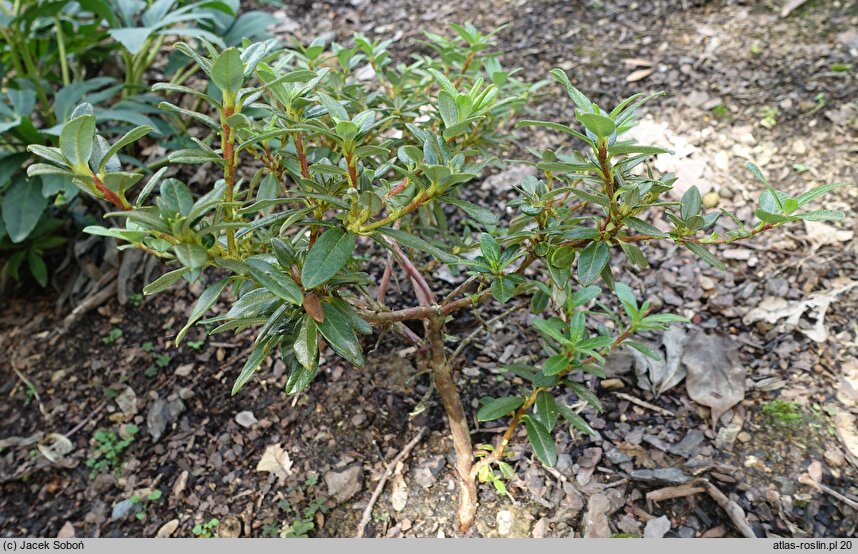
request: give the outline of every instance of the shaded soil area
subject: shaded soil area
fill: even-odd
[[[373,510],[368,536],[456,536],[454,461],[442,409],[431,391],[423,355],[384,330],[366,340],[368,366],[357,370],[327,351],[323,370],[307,392],[291,399],[282,392],[287,378],[279,359],[268,360],[252,386],[231,397],[230,388],[252,346],[252,334],[206,336],[204,328],[194,328],[179,349],[171,341],[200,290],[173,289],[157,297],[106,303],[64,331],[51,294],[29,289],[3,301],[0,317],[0,534],[7,536],[104,536],[205,535],[209,531],[224,536],[352,536],[384,468],[422,428],[425,436],[394,472]],[[754,242],[721,249],[730,270],[717,271],[675,247],[648,245],[649,270],[615,275],[652,293],[654,308],[687,315],[694,323],[683,331],[713,364],[734,355],[745,372],[740,381],[744,399],[713,422],[709,409],[691,399],[684,382],[657,394],[653,373],[624,351],[608,359],[606,379],[590,379],[606,410],[580,413],[599,435],[592,439],[566,427],[556,431],[560,459],[555,469],[542,468],[518,433],[509,460],[515,471],[506,495],[482,484],[475,536],[600,536],[653,534],[667,521],[666,537],[742,536],[714,496],[696,491],[658,502],[652,492],[703,478],[743,510],[756,536],[855,536],[856,526],[858,443],[858,270],[854,217],[843,224],[777,230]],[[696,183],[712,202],[750,220],[758,190],[741,168],[754,159],[781,189],[794,192],[832,181],[857,182],[858,110],[855,99],[858,9],[854,3],[810,1],[783,18],[779,6],[752,2],[498,2],[394,2],[299,3],[274,8],[277,31],[346,42],[353,31],[394,38],[399,56],[413,48],[421,30],[445,33],[443,21],[468,19],[483,29],[509,24],[497,37],[505,66],[523,66],[522,79],[541,80],[555,65],[566,69],[575,84],[605,106],[638,91],[665,90],[668,95],[649,107],[638,131],[640,139],[670,146],[677,152],[656,169],[676,172],[687,186]],[[503,427],[474,424],[480,397],[518,394],[524,383],[498,368],[506,363],[539,363],[541,354],[525,306],[511,311],[492,306],[458,320],[447,331],[461,339],[479,329],[455,361],[457,381],[469,409],[475,442],[491,443]],[[506,201],[525,168],[513,165],[474,185],[469,195],[483,204]],[[571,119],[572,107],[553,87],[532,106],[538,118]],[[520,131],[510,153],[524,157],[522,145],[557,146],[558,136]],[[829,207],[855,212],[858,196],[853,185],[837,190]],[[392,285],[391,302],[412,303],[406,280],[399,275]],[[116,462],[97,469],[87,464],[99,449],[116,454]],[[449,289],[450,276],[438,269],[433,278]],[[681,366],[694,363],[678,346]]]

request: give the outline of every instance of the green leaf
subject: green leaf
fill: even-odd
[[[225,162],[222,157],[214,152],[208,151],[201,149],[192,148],[177,150],[168,154],[168,161],[179,164],[196,164],[215,163],[221,165]]]
[[[549,432],[554,428],[558,418],[558,409],[557,404],[553,396],[549,392],[543,391],[537,395],[535,404],[537,412],[537,416],[539,420]]]
[[[301,277],[303,286],[306,290],[312,289],[328,281],[351,259],[356,244],[355,235],[340,228],[330,228],[321,235],[312,246],[303,265]]]
[[[602,290],[601,288],[595,285],[591,285],[586,287],[582,288],[575,292],[572,298],[572,301],[574,305],[579,307],[587,304],[596,298],[601,294]]]
[[[453,97],[445,91],[440,91],[438,99],[438,108],[446,129],[458,123],[459,118],[456,103]]]
[[[636,217],[630,216],[623,219],[627,226],[638,232],[648,235],[651,235],[657,237],[667,237],[668,235],[656,227]]]
[[[95,131],[95,117],[91,115],[81,115],[67,122],[63,127],[60,136],[60,150],[71,166],[78,172],[89,173],[88,162],[92,153]]]
[[[178,260],[184,265],[192,270],[198,270],[203,268],[206,264],[208,260],[206,249],[196,244],[183,243],[172,246]]]
[[[40,255],[35,250],[29,249],[27,255],[28,267],[31,274],[42,287],[46,286],[48,282],[48,272],[46,264]]]
[[[123,28],[108,29],[109,36],[121,44],[130,54],[136,54],[142,50],[149,36],[153,34],[156,28],[144,27],[127,27]]]
[[[673,153],[672,151],[661,147],[641,145],[637,144],[618,144],[609,148],[609,153],[612,155],[629,154],[638,154],[655,155],[669,153]]]
[[[290,276],[269,263],[258,259],[250,258],[245,261],[249,267],[250,274],[259,284],[278,297],[291,303],[299,306],[303,304],[303,293],[296,283],[292,280]]]
[[[349,324],[349,318],[334,305],[324,300],[322,306],[324,314],[324,321],[317,324],[318,329],[331,347],[335,352],[354,365],[360,367],[364,366],[364,360],[359,341],[353,329]]]
[[[608,262],[610,255],[610,249],[606,243],[600,241],[590,243],[581,251],[578,263],[578,279],[582,285],[587,286],[594,282]]]
[[[200,296],[192,309],[187,322],[177,335],[175,341],[177,348],[188,331],[214,304],[219,298],[223,291],[229,283],[230,279],[223,279],[206,288]]]
[[[787,222],[794,220],[794,216],[789,216],[772,213],[762,209],[757,209],[754,213],[762,222],[770,224],[777,224]]]
[[[140,192],[134,204],[135,207],[140,207],[145,201],[154,189],[161,181],[163,177],[169,169],[167,166],[157,171],[149,180]]]
[[[187,271],[187,268],[183,267],[163,274],[158,278],[143,288],[143,295],[149,295],[154,294],[162,291],[179,281]]]
[[[571,266],[574,261],[576,254],[576,249],[571,246],[567,245],[558,248],[550,255],[550,264],[555,267],[562,268],[567,268]]]
[[[318,366],[307,368],[297,363],[291,368],[284,391],[288,395],[294,395],[299,393],[306,389],[310,384],[318,371]]]
[[[244,66],[237,48],[232,47],[223,51],[213,63],[210,76],[212,81],[225,95],[234,99],[238,91],[244,83]]]
[[[605,138],[609,137],[616,132],[616,127],[613,120],[605,115],[594,113],[579,113],[576,118],[591,132],[598,137]]]
[[[311,370],[316,368],[318,361],[318,344],[317,327],[315,322],[309,314],[305,314],[302,320],[293,345],[293,350],[298,361],[304,368]]]
[[[642,353],[643,355],[656,361],[661,361],[662,359],[661,355],[657,351],[646,345],[635,341],[628,340],[624,342],[624,344]]]
[[[234,395],[240,390],[253,375],[268,355],[280,337],[273,337],[265,341],[261,342],[256,345],[247,359],[240,373],[233,386],[231,394]]]
[[[389,237],[395,240],[400,244],[429,254],[441,262],[450,264],[459,263],[461,260],[455,256],[440,249],[430,244],[426,241],[416,235],[387,227],[378,229],[378,233]],[[386,241],[381,241],[387,247]]]
[[[27,238],[38,222],[47,206],[47,201],[41,193],[42,186],[39,178],[29,178],[20,175],[5,192],[0,205],[0,214],[10,240],[14,243],[19,243]]]
[[[326,94],[319,92],[318,97],[323,106],[332,118],[343,121],[349,121],[349,117],[347,112],[341,104]]]
[[[569,344],[570,342],[568,338],[564,336],[562,332],[563,322],[558,318],[554,317],[548,320],[538,319],[534,319],[532,323],[539,331],[563,344]]]
[[[722,270],[727,270],[726,266],[702,245],[695,243],[688,242],[683,244],[695,254],[712,266]]]
[[[822,209],[818,210],[810,211],[798,214],[794,214],[794,217],[808,221],[842,221],[845,217],[845,213],[838,210],[832,210]]]
[[[636,318],[638,315],[637,301],[633,290],[627,285],[621,282],[617,282],[614,289],[617,297],[625,309],[630,318]]]
[[[565,73],[561,68],[553,68],[550,72],[553,78],[565,86],[568,94],[577,108],[585,112],[592,112],[592,102],[582,93],[572,85]]]
[[[442,90],[448,94],[451,98],[455,98],[458,93],[454,85],[450,82],[448,78],[441,73],[435,69],[430,68],[428,71],[435,79],[438,83]]]
[[[547,128],[565,133],[580,139],[592,146],[594,145],[593,141],[583,134],[566,125],[561,124],[548,121],[534,120],[521,120],[516,123],[516,127],[529,126],[535,126]]]
[[[847,183],[835,183],[831,184],[816,187],[799,195],[797,198],[798,206],[800,207],[837,188],[847,185]]]
[[[767,180],[758,166],[752,162],[748,162],[746,166],[751,171],[755,178],[763,184],[768,186],[769,184]]]
[[[491,288],[492,296],[498,301],[502,303],[508,302],[515,294],[516,284],[509,278],[505,276],[500,276],[492,283]]]
[[[567,386],[572,389],[579,398],[594,407],[598,411],[603,411],[603,407],[597,396],[585,385],[572,381],[567,381]]]
[[[493,399],[481,406],[477,413],[477,421],[482,422],[496,420],[513,412],[523,404],[524,400],[519,397],[504,397]]]
[[[701,197],[698,189],[696,186],[692,186],[684,193],[681,199],[680,217],[684,221],[688,221],[690,218],[699,214],[701,203]]]
[[[531,444],[535,454],[540,461],[548,467],[553,467],[557,461],[557,455],[556,446],[549,432],[542,423],[526,415],[524,421],[528,439]]]
[[[550,357],[543,363],[542,369],[542,373],[547,376],[551,376],[556,375],[564,371],[570,364],[569,359],[563,354],[557,354]]]
[[[487,227],[496,227],[499,221],[498,217],[494,212],[490,210],[467,201],[448,196],[443,198],[444,202],[457,206],[477,222]]]
[[[48,160],[62,167],[68,167],[68,162],[64,157],[60,149],[53,147],[49,147],[41,145],[34,145],[28,145],[27,150],[32,153]],[[2,179],[0,179],[0,183],[2,183]]]
[[[577,429],[593,437],[598,436],[595,430],[580,416],[567,407],[563,402],[557,404],[560,415],[571,425]]]
[[[499,262],[501,251],[498,243],[489,233],[481,233],[480,238],[480,247],[482,255],[489,263],[490,265],[495,266]]]

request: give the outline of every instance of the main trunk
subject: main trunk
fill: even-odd
[[[460,397],[454,383],[451,369],[448,363],[443,338],[444,317],[439,315],[430,319],[428,324],[429,340],[431,351],[431,366],[434,376],[435,386],[441,398],[448,420],[456,454],[456,469],[459,476],[460,486],[459,506],[457,512],[460,531],[466,532],[474,522],[477,504],[476,484],[471,472],[474,456],[468,425]]]

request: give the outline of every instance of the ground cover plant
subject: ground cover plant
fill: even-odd
[[[79,102],[91,103],[105,137],[116,137],[139,125],[151,126],[157,139],[183,141],[181,122],[157,110],[158,97],[149,93],[145,74],[153,67],[166,39],[202,36],[222,47],[240,43],[241,37],[266,38],[264,18],[257,11],[238,15],[238,1],[191,2],[172,0],[141,2],[49,2],[38,0],[0,2],[0,80],[3,86],[0,96],[0,248],[0,276],[18,281],[28,275],[44,288],[52,272],[45,255],[65,244],[69,235],[86,225],[88,212],[101,212],[91,199],[77,199],[78,189],[63,175],[27,176],[25,169],[33,160],[26,151],[27,144],[58,145],[60,131]],[[194,61],[178,53],[170,58],[163,72],[172,82],[181,83],[196,71]],[[136,165],[145,172],[152,172],[141,161]]]
[[[758,180],[760,193],[754,221],[743,222],[730,214],[704,211],[698,189],[691,185],[678,201],[669,197],[677,178],[654,173],[647,161],[667,150],[622,139],[640,106],[658,96],[633,95],[609,111],[592,103],[561,69],[551,73],[575,105],[575,122],[529,121],[519,112],[538,85],[526,86],[504,71],[490,51],[493,39],[468,25],[454,27],[457,39],[429,36],[438,55],[418,58],[412,65],[392,64],[384,44],[356,35],[353,48],[318,43],[282,49],[267,41],[222,49],[203,41],[201,50],[180,42],[175,48],[195,61],[210,83],[205,91],[173,83],[158,84],[153,89],[168,98],[161,108],[192,119],[211,131],[192,140],[194,147],[169,152],[172,165],[211,164],[210,186],[199,195],[163,167],[141,186],[143,173],[124,170],[116,154],[153,130],[146,125],[133,129],[111,144],[99,135],[92,106],[78,105],[61,132],[58,148],[30,145],[30,151],[49,162],[30,165],[28,175],[64,175],[86,192],[115,206],[119,227],[90,226],[91,233],[114,237],[174,265],[145,289],[146,294],[158,293],[180,281],[204,280],[206,287],[176,338],[179,343],[195,322],[211,325],[213,333],[258,328],[255,347],[233,385],[234,395],[250,382],[266,356],[279,356],[289,368],[288,394],[301,393],[316,375],[322,344],[356,366],[365,364],[360,337],[376,326],[391,328],[424,353],[449,421],[461,484],[458,516],[462,530],[471,526],[477,505],[476,481],[492,482],[500,490],[509,474],[502,457],[517,427],[523,424],[535,455],[549,467],[558,460],[552,434],[561,420],[584,434],[592,431],[575,410],[587,405],[600,409],[599,399],[582,382],[583,375],[599,375],[607,351],[627,346],[655,359],[660,355],[634,339],[636,334],[660,331],[683,317],[653,310],[641,292],[616,279],[612,252],[622,253],[625,264],[646,267],[646,243],[668,240],[719,266],[710,246],[745,240],[790,222],[843,219],[844,213],[810,206],[838,184],[819,187],[792,198],[775,188],[753,163],[747,177]],[[538,366],[509,365],[505,369],[532,384],[522,395],[486,399],[476,418],[482,422],[512,416],[497,445],[474,447],[449,364],[445,328],[448,319],[488,301],[506,304],[518,296],[529,296],[534,328],[543,339],[544,361]],[[557,132],[557,147],[533,152],[532,162],[543,174],[520,181],[513,216],[469,203],[467,187],[502,151],[512,122],[521,127],[541,126]],[[388,307],[384,298],[394,264],[401,266],[412,284],[417,305]],[[426,267],[441,263],[469,275],[463,284],[443,296],[427,282]],[[389,264],[378,282],[372,282],[358,254],[374,246],[390,251]],[[711,229],[720,216],[731,219],[734,229],[721,235]],[[647,222],[655,212],[664,214],[672,226],[665,230]],[[220,299],[230,303],[228,312],[204,319]],[[359,80],[357,69],[369,65],[376,81]],[[186,109],[176,97],[193,98],[196,109]],[[571,393],[580,401],[575,409],[563,400]],[[132,203],[126,194],[133,186],[141,188]],[[423,322],[422,333],[404,323]]]

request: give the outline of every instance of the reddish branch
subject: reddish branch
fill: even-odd
[[[310,176],[308,160],[304,148],[302,132],[296,132],[294,135],[294,139],[297,155],[301,169],[302,176],[306,179],[310,179]]]
[[[108,188],[99,177],[94,174],[92,175],[96,187],[104,196],[105,200],[115,205],[125,211],[131,210],[132,208],[125,199],[121,197]]]
[[[393,197],[402,192],[407,186],[409,182],[409,178],[405,177],[385,195],[389,198]]]

